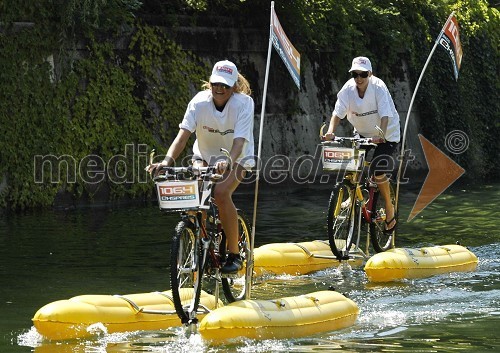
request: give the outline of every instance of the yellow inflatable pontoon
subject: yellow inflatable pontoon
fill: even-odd
[[[97,333],[93,330],[103,326],[107,333],[143,330],[156,330],[181,325],[180,320],[175,312],[174,306],[171,296],[171,291],[166,292],[159,292],[132,294],[120,296],[102,295],[84,295],[65,300],[55,301],[44,306],[37,311],[32,319],[35,327],[40,334],[51,340],[61,340],[88,337]],[[206,306],[210,310],[215,308],[215,297],[202,291],[200,304]],[[186,299],[190,297],[187,288],[181,295],[186,295]],[[222,307],[222,301],[217,304]]]
[[[273,243],[264,245],[254,249],[254,273],[258,276],[268,273],[273,274],[301,275],[321,270],[339,265],[339,261],[334,256],[327,241],[314,240],[316,241],[297,243]],[[363,259],[358,257],[353,259],[348,260],[352,267],[362,265]]]
[[[420,249],[398,248],[388,250],[388,251],[376,254],[369,259],[366,264],[364,269],[369,280],[373,282],[387,282],[397,280],[429,277],[434,275],[452,272],[469,271],[476,270],[478,259],[471,251],[460,245],[444,245],[446,246],[425,247]]]
[[[337,330],[353,325],[359,313],[359,308],[354,302],[341,294],[333,291],[320,291],[300,296],[283,298],[275,300],[246,300],[235,302],[211,312],[200,321],[199,331],[203,338],[209,340],[213,343],[220,343],[240,336],[251,339],[267,339],[294,338],[322,332]]]

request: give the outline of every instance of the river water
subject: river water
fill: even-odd
[[[354,326],[337,331],[321,333],[309,337],[259,341],[244,340],[225,346],[210,346],[197,335],[186,337],[181,328],[104,335],[95,339],[60,342],[43,341],[32,326],[31,318],[39,308],[50,302],[83,294],[122,294],[139,293],[169,289],[168,265],[170,240],[178,216],[161,214],[155,203],[89,207],[72,210],[59,210],[0,216],[0,353],[32,352],[191,352],[457,352],[483,352],[500,350],[500,336],[496,330],[500,322],[500,232],[498,224],[500,197],[499,184],[478,186],[461,185],[450,188],[410,222],[405,221],[419,191],[402,190],[398,247],[415,247],[450,244],[460,241],[479,257],[477,271],[466,273],[455,273],[388,284],[370,284],[362,268],[344,271],[334,268],[303,276],[276,276],[257,281],[252,290],[253,299],[267,299],[298,295],[333,287],[356,302],[360,308],[360,314]],[[258,201],[256,247],[267,243],[307,241],[326,238],[326,211],[329,193],[326,187],[306,186],[299,187],[262,188]],[[235,203],[250,215],[253,208],[253,195],[249,188],[235,196]]]

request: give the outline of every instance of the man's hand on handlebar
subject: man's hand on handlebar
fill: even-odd
[[[227,159],[225,160],[220,160],[216,161],[215,165],[214,165],[216,173],[222,175],[227,171],[231,171],[232,167],[232,159],[230,153],[227,149],[223,148],[220,148],[220,151],[224,154]]]
[[[215,165],[215,169],[216,173],[222,175],[224,174],[226,170],[230,170],[230,166],[227,160],[218,160]]]
[[[335,135],[332,131],[332,133],[328,133],[328,131],[326,134],[322,136],[322,140],[327,141],[331,141],[335,139]]]
[[[326,128],[326,123],[323,123],[320,128],[320,133],[319,133],[321,141],[331,141],[335,139],[335,134],[332,132],[328,132],[325,134],[323,134],[324,130],[325,126]]]
[[[386,142],[384,138],[380,137],[372,137],[371,140],[371,142],[377,144]]]

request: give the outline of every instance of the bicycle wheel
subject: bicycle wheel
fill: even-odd
[[[377,188],[377,191],[374,193],[372,207],[371,209],[372,221],[369,226],[371,242],[373,247],[376,252],[384,252],[392,247],[393,239],[396,235],[396,229],[389,233],[385,233],[385,228],[386,212],[385,201]],[[391,184],[389,184],[390,190],[391,201],[394,206],[395,200],[395,195],[394,190]],[[395,210],[396,220],[397,222],[397,210]]]
[[[176,312],[183,324],[196,322],[196,314],[198,307],[200,298],[202,283],[202,274],[200,261],[201,251],[198,239],[197,239],[194,225],[188,221],[180,221],[176,227],[174,236],[172,240],[170,272],[171,270],[171,287],[173,300]]]
[[[250,257],[250,246],[251,226],[243,212],[238,209],[238,243],[240,251],[239,253],[243,260],[243,267],[237,274],[236,278],[222,278],[222,286],[224,294],[228,302],[232,302],[245,299],[246,291],[246,271],[248,260]]]
[[[327,223],[328,231],[328,235],[330,247],[333,253],[338,259],[348,259],[348,253],[352,245],[356,218],[355,195],[355,189],[339,182],[335,187],[331,194],[329,202]]]

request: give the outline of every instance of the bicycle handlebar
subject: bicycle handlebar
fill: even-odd
[[[199,167],[192,166],[184,167],[179,167],[159,166],[152,181],[158,181],[172,179],[177,179],[181,176],[185,179],[196,177],[200,179],[207,180],[216,181],[222,178],[223,175],[219,174],[215,172],[215,166]],[[184,174],[188,174],[185,177]]]
[[[325,135],[324,132],[324,128],[326,127],[326,123],[323,123],[320,128],[320,139],[322,140],[321,144],[325,145],[332,144],[339,144],[348,141],[350,141],[352,145],[359,148],[360,145],[373,146],[377,146],[377,143],[372,142],[372,138],[349,137],[339,137],[335,136],[333,140],[324,140]],[[375,127],[379,133],[380,137],[385,140],[385,135],[383,131],[379,126],[375,126]]]
[[[177,167],[159,166],[154,169],[155,174],[152,178],[154,182],[161,180],[174,179],[178,179],[178,175],[186,173],[189,174],[187,178],[191,178],[195,176],[203,180],[217,181],[223,177],[223,175],[215,172],[215,166],[199,167],[195,167],[191,166],[187,167]],[[232,164],[232,159],[229,151],[224,148],[220,148],[220,150],[229,160],[228,166],[230,171]],[[152,165],[155,151],[153,148],[150,154],[150,165]],[[148,168],[146,166],[146,171]]]
[[[345,142],[350,142],[354,146],[366,145],[371,146],[377,146],[377,144],[372,142],[372,138],[350,137],[339,137],[335,136],[334,140],[323,141],[320,143],[324,145],[335,144],[339,144]]]

